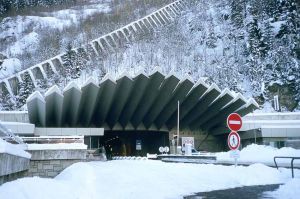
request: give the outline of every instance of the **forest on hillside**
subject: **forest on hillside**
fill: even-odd
[[[227,87],[248,97],[254,97],[264,111],[272,111],[273,97],[278,95],[281,106],[281,111],[300,111],[300,68],[299,64],[300,56],[300,29],[299,2],[295,0],[200,0],[192,1],[190,5],[175,22],[150,33],[139,35],[133,42],[124,44],[114,52],[89,60],[77,55],[72,50],[72,46],[78,46],[96,36],[125,24],[134,18],[143,16],[151,10],[168,3],[154,0],[139,1],[139,4],[132,4],[132,1],[109,1],[112,11],[107,13],[101,13],[102,17],[109,15],[109,20],[96,20],[91,16],[76,25],[67,27],[62,30],[58,37],[52,38],[46,37],[40,38],[35,51],[31,53],[25,52],[18,55],[9,54],[9,57],[17,57],[28,66],[35,61],[32,57],[40,52],[40,58],[66,51],[64,69],[61,74],[39,83],[41,92],[54,83],[58,84],[62,89],[70,80],[83,80],[92,74],[99,80],[108,72],[116,77],[125,71],[134,74],[141,70],[150,73],[153,69],[158,68],[165,73],[173,72],[182,77],[188,75],[196,81],[201,78],[210,83],[214,82],[223,89]],[[34,89],[28,77],[28,82],[24,80],[15,99],[6,95],[1,97],[2,110],[20,109],[28,96]],[[93,28],[100,24],[106,23],[105,31]],[[128,9],[136,15],[132,16],[127,13]],[[13,7],[13,16],[19,10]],[[84,39],[78,39],[79,32]],[[40,45],[45,43],[51,41],[49,45]],[[76,0],[76,4],[83,1]],[[114,12],[117,7],[119,12]],[[67,78],[64,74],[70,74]]]

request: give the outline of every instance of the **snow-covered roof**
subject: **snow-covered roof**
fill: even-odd
[[[7,153],[13,155],[22,157],[27,158],[31,158],[31,154],[23,150],[26,148],[25,145],[17,144],[12,144],[5,141],[0,138],[0,153]]]

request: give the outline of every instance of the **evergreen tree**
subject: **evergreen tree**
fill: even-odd
[[[28,72],[26,72],[24,73],[23,82],[19,83],[19,93],[17,97],[17,107],[19,108],[23,106],[26,102],[26,101],[29,96],[33,91],[34,90],[34,86],[30,76]]]
[[[231,21],[235,27],[239,28],[243,27],[244,15],[244,0],[231,0],[230,7],[231,12],[231,16],[230,17]]]
[[[13,96],[9,96],[11,95],[3,92],[1,92],[0,99],[0,110],[7,111],[15,110],[17,108],[16,103],[17,105],[16,101],[16,98]]]
[[[72,46],[70,42],[67,46],[66,53],[63,57],[63,63],[64,61],[63,68],[63,76],[65,76],[68,80],[68,77],[75,79],[79,77],[82,69],[83,67],[83,61],[80,56],[79,57],[73,49],[72,51]]]

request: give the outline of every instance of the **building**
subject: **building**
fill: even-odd
[[[177,105],[179,100],[180,108],[179,120],[180,124],[180,135],[186,137],[191,136],[195,138],[195,147],[202,150],[216,151],[226,149],[226,134],[228,130],[226,126],[226,118],[231,112],[236,112],[243,116],[258,108],[257,103],[252,99],[247,100],[240,94],[235,93],[226,89],[222,91],[216,84],[208,85],[201,80],[195,83],[190,77],[180,78],[173,74],[165,75],[158,71],[154,71],[151,75],[140,73],[134,77],[124,74],[116,80],[107,75],[99,83],[91,77],[81,87],[72,81],[62,91],[56,86],[51,87],[44,95],[35,91],[27,100],[28,112],[0,112],[0,119],[17,134],[23,136],[54,136],[81,135],[85,136],[85,143],[91,148],[97,148],[104,145],[108,152],[117,155],[144,155],[148,153],[157,153],[159,146],[169,146],[177,127]]]

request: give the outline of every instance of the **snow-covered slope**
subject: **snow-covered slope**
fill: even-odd
[[[188,74],[196,80],[203,77],[223,88],[227,87],[242,93],[247,97],[253,96],[262,105],[263,111],[272,111],[272,101],[274,95],[279,95],[279,100],[283,110],[291,111],[299,110],[300,91],[299,48],[296,41],[300,37],[299,12],[297,12],[295,0],[283,1],[265,1],[247,0],[243,1],[223,0],[210,0],[206,1],[192,1],[189,8],[177,22],[152,33],[138,36],[132,44],[126,43],[124,47],[103,57],[88,62],[82,72],[81,79],[87,78],[90,73],[100,80],[107,72],[116,77],[125,71],[132,74],[143,69],[147,74],[156,67],[168,74],[171,70],[181,76]],[[114,7],[112,2],[106,1],[93,3],[91,0],[89,5],[80,9],[75,8],[53,12],[43,13],[33,18],[29,16],[4,19],[1,25],[5,39],[1,50],[10,56],[15,52],[21,52],[28,51],[18,57],[23,65],[33,61],[26,56],[33,50],[38,54],[37,59],[45,59],[64,51],[67,43],[71,42],[73,46],[78,46],[94,37],[103,34],[103,29],[108,30],[114,27],[120,27],[119,20],[124,22],[124,18],[129,19],[125,8],[132,6],[133,1],[127,1]],[[104,21],[94,19],[100,12],[115,16],[110,24]],[[145,5],[151,7],[151,3],[141,4],[137,0],[134,16],[141,17],[140,11],[145,9]],[[63,88],[66,83],[63,75],[49,80],[48,85],[57,82]],[[18,20],[24,21],[24,26],[16,25]],[[119,7],[123,8],[122,12],[118,13]],[[8,35],[16,32],[16,36]],[[49,34],[57,36],[49,38]],[[50,29],[55,29],[55,33]],[[86,80],[78,80],[82,82]]]

